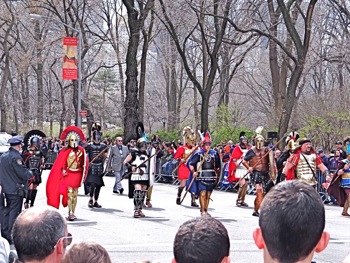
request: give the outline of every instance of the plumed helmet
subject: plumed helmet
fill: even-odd
[[[98,122],[95,122],[92,126],[92,138],[93,142],[98,143],[100,143],[102,141],[102,137],[101,126]]]
[[[60,140],[63,140],[67,142],[68,146],[69,147],[73,148],[77,148],[79,145],[79,141],[83,141],[86,140],[84,134],[80,128],[76,126],[68,126],[62,133],[60,137]]]
[[[246,136],[245,137],[245,133],[243,130],[241,133],[240,131],[239,139],[240,143],[244,140],[248,140]]]
[[[196,143],[195,142],[196,137],[194,131],[188,126],[186,126],[183,130],[183,136],[184,144],[187,144],[192,146]]]
[[[212,143],[211,137],[209,131],[206,131],[203,136],[202,142],[203,144],[208,143]]]
[[[255,145],[258,150],[262,149],[264,146],[264,142],[265,140],[261,133],[262,133],[263,127],[261,126],[259,126],[256,130],[257,135],[255,137]]]
[[[286,139],[286,147],[288,150],[293,151],[298,145],[297,146],[297,141],[299,137],[299,134],[295,131],[293,131],[289,133]]]
[[[39,130],[31,130],[25,135],[24,140],[24,149],[26,149],[31,146],[35,146],[38,151],[40,148],[40,143],[41,139],[46,137],[45,133]]]

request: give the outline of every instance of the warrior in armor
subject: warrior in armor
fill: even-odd
[[[220,175],[221,169],[221,162],[219,154],[214,150],[210,148],[212,143],[209,132],[206,132],[204,137],[202,140],[202,148],[195,152],[190,158],[187,165],[191,173],[187,182],[187,188],[189,192],[199,198],[200,206],[200,211],[202,216],[210,216],[208,212],[208,208],[211,194],[217,183]]]
[[[196,138],[195,134],[192,129],[188,126],[183,129],[183,136],[184,142],[183,146],[178,147],[176,152],[173,158],[179,161],[178,172],[178,179],[180,182],[177,195],[176,204],[180,205],[181,203],[181,195],[186,185],[186,183],[190,174],[190,172],[186,164],[192,154],[199,148],[195,146],[195,138]],[[191,194],[191,206],[195,207],[199,207],[195,200],[195,196]]]
[[[60,199],[60,195],[63,195],[62,204],[64,207],[68,206],[68,220],[72,221],[76,219],[75,210],[77,202],[78,190],[87,173],[87,164],[88,166],[87,157],[84,148],[79,145],[79,141],[85,141],[85,137],[81,129],[75,126],[69,126],[61,134],[60,140],[65,141],[65,145],[59,153],[49,175],[46,188],[47,196],[47,204],[57,208],[59,208]]]
[[[339,205],[343,207],[342,216],[350,216],[349,212],[348,211],[350,204],[350,152],[347,153],[347,158],[340,161],[339,164],[338,168],[332,180],[330,185],[327,190],[327,192],[331,195],[335,197],[339,204]]]
[[[278,158],[276,162],[277,175],[276,182],[277,183],[278,183],[285,180],[285,179],[287,179],[282,176],[282,171],[287,160],[291,155],[293,151],[297,148],[297,141],[299,137],[299,135],[296,131],[292,131],[287,137],[286,140],[286,144],[285,149]],[[287,178],[291,179],[295,177],[292,170],[290,170],[288,176],[287,174]]]
[[[315,189],[317,184],[316,171],[317,168],[321,170],[325,177],[329,176],[329,171],[326,166],[322,162],[322,160],[315,152],[312,147],[311,141],[306,138],[299,140],[299,147],[297,147],[288,159],[284,167],[281,175],[283,180],[284,177],[288,180],[297,179],[302,181],[315,187]]]
[[[101,127],[99,123],[94,123],[92,127],[92,142],[89,143],[85,149],[89,160],[89,166],[88,173],[86,181],[90,186],[90,199],[88,205],[91,208],[95,207],[96,208],[101,208],[101,205],[98,204],[98,199],[101,187],[104,186],[103,176],[104,172],[104,162],[108,157],[108,153],[106,144],[102,143],[102,136]]]
[[[259,216],[259,210],[264,197],[264,195],[267,191],[267,184],[270,179],[275,180],[274,169],[274,160],[273,151],[264,145],[265,140],[261,133],[263,128],[264,127],[259,126],[256,130],[255,144],[246,154],[242,163],[248,170],[249,174],[250,172],[251,179],[256,189],[256,197],[254,203],[254,209],[253,216]]]
[[[249,178],[246,175],[248,174],[248,170],[242,163],[246,154],[251,147],[248,143],[248,139],[245,135],[245,132],[241,132],[239,137],[240,143],[236,145],[230,157],[229,166],[228,179],[229,183],[239,180],[239,185],[238,196],[235,204],[239,207],[248,207],[248,203],[245,203],[245,198],[247,190]]]
[[[40,130],[30,130],[26,135],[24,139],[24,149],[22,155],[26,169],[27,167],[31,171],[33,175],[32,179],[28,180],[28,190],[26,198],[24,205],[25,209],[33,206],[37,193],[37,187],[42,181],[41,175],[42,171],[45,167],[45,159],[44,154],[41,150],[41,140],[47,136]]]

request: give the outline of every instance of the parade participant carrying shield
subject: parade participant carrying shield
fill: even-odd
[[[251,147],[248,143],[248,139],[245,135],[245,132],[241,132],[239,137],[240,143],[236,145],[230,157],[229,166],[228,179],[229,183],[239,180],[239,185],[238,196],[235,204],[239,207],[246,207],[249,205],[245,201],[246,191],[247,193],[248,181],[249,181],[247,176],[245,176],[248,172],[248,170],[242,163],[245,156],[248,151]]]
[[[101,125],[98,123],[94,123],[92,127],[92,141],[87,145],[85,150],[89,160],[89,167],[86,182],[89,185],[90,189],[89,188],[90,199],[88,203],[88,207],[93,208],[93,207],[98,208],[102,207],[98,202],[101,187],[104,186],[103,176],[104,174],[104,163],[108,156],[108,151],[107,145],[101,142],[102,138]]]
[[[139,122],[136,127],[137,137],[136,147],[131,149],[131,157],[130,164],[131,174],[129,177],[129,198],[133,198],[134,206],[134,218],[146,217],[142,211],[145,198],[147,194],[147,189],[152,182],[155,180],[151,178],[154,173],[154,161],[151,159],[155,157],[155,153],[150,155],[147,150],[147,144],[148,140],[144,132],[143,124]]]
[[[37,187],[42,181],[41,174],[42,176],[42,171],[45,167],[45,159],[44,154],[41,150],[41,140],[47,136],[40,130],[31,130],[25,135],[24,140],[24,145],[22,155],[25,167],[29,169],[33,174],[32,180],[28,180],[28,190],[24,204],[25,209],[33,206],[37,193]]]
[[[186,126],[183,130],[183,134],[182,132],[184,142],[183,146],[178,147],[176,152],[173,158],[179,161],[178,169],[177,167],[178,173],[178,179],[180,182],[177,195],[176,204],[180,205],[181,203],[181,195],[186,185],[186,183],[190,174],[190,172],[186,164],[192,154],[199,148],[195,146],[195,141],[196,137],[194,131],[188,126]],[[195,200],[195,196],[191,194],[191,206],[195,207],[199,207]]]
[[[200,207],[200,211],[202,216],[210,216],[208,212],[208,208],[211,194],[217,183],[220,175],[221,169],[221,162],[219,154],[215,150],[211,149],[212,142],[210,137],[210,133],[207,131],[204,136],[202,140],[202,148],[195,152],[190,158],[187,165],[191,173],[187,182],[187,188],[190,193],[198,197],[199,197]]]
[[[274,164],[273,151],[264,145],[265,140],[261,133],[262,133],[263,127],[259,126],[256,130],[255,144],[246,154],[242,163],[248,170],[251,176],[251,180],[255,186],[256,190],[256,197],[254,203],[254,209],[253,216],[259,216],[259,209],[262,202],[265,194],[267,190],[267,183],[270,178],[275,179],[274,170]]]
[[[75,212],[77,201],[78,189],[81,185],[83,178],[86,177],[88,165],[87,156],[83,147],[79,146],[79,141],[86,141],[85,137],[81,129],[75,126],[68,126],[62,133],[59,140],[65,141],[65,145],[59,153],[57,158],[52,168],[48,178],[46,188],[47,200],[47,204],[54,207],[59,208],[60,199],[60,195],[62,195],[62,204],[64,207],[68,206],[68,220],[72,221],[76,219]]]

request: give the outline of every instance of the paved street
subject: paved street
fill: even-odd
[[[80,188],[76,214],[79,220],[67,223],[69,231],[73,236],[73,242],[88,240],[98,242],[108,250],[113,262],[130,263],[140,260],[149,260],[155,262],[171,262],[172,256],[172,245],[175,234],[178,228],[184,221],[200,215],[199,209],[190,207],[190,196],[186,197],[182,206],[175,204],[177,186],[166,184],[157,183],[154,187],[152,198],[153,208],[144,208],[145,218],[140,219],[133,218],[133,201],[127,197],[127,190],[122,195],[112,194],[112,187],[115,179],[111,177],[105,177],[106,187],[102,187],[99,203],[103,205],[101,209],[91,209],[87,206],[89,197],[82,194],[84,189]],[[252,238],[252,232],[258,225],[258,218],[251,216],[254,196],[247,196],[247,202],[250,208],[239,208],[234,205],[237,194],[228,192],[216,191],[211,195],[213,200],[209,206],[209,211],[212,216],[220,220],[228,230],[231,242],[231,261],[241,263],[262,262],[262,252],[256,248]],[[314,259],[317,263],[340,263],[350,251],[350,218],[341,217],[341,208],[337,206],[326,206],[326,215],[327,219],[326,228],[331,234],[331,242],[325,251],[320,254],[315,254]],[[46,203],[45,194],[45,180],[49,171],[45,171],[43,177],[44,182],[39,187],[37,205]],[[59,208],[62,213],[67,217],[67,208]],[[124,188],[127,189],[127,181],[123,181]]]

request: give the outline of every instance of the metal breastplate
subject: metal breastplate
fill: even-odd
[[[83,154],[80,150],[74,151],[72,150],[69,154],[67,160],[67,166],[68,170],[75,171],[79,170],[81,168],[81,164],[80,161]]]
[[[202,161],[205,156],[205,154],[200,154],[200,160],[197,164],[197,170],[199,173],[197,179],[198,180],[215,180],[216,178],[216,174],[214,168],[215,168],[214,165],[215,155],[210,153],[209,152],[203,163],[202,162]],[[202,166],[200,167],[198,166],[202,163]]]
[[[31,156],[28,161],[28,168],[31,169],[39,169],[41,160],[41,158],[36,156]]]
[[[89,153],[90,161],[95,158],[95,157],[99,155],[99,157],[95,159],[93,163],[97,164],[98,163],[103,163],[104,158],[104,154],[100,154],[100,153],[105,147],[105,145],[103,144],[95,145],[97,144],[91,144],[90,146]]]
[[[136,155],[135,159],[132,163],[132,165],[138,167],[136,171],[132,173],[131,179],[132,181],[143,180],[148,180],[149,176],[149,166],[150,162],[145,160],[149,159],[147,158],[149,157],[145,154],[140,154]],[[139,167],[137,166],[141,166]]]
[[[186,147],[183,149],[185,149],[184,156],[183,154],[183,159],[188,159],[188,158],[192,153],[193,151],[194,150]]]
[[[259,171],[269,171],[269,158],[268,154],[266,154],[267,149],[264,148],[263,150],[259,151],[255,149],[253,150],[255,154],[249,162],[250,166],[255,168],[254,169],[254,170]]]
[[[312,153],[313,154],[307,154],[309,155],[304,154],[305,158],[300,154],[300,158],[296,168],[297,174],[297,178],[307,183],[312,185],[316,184],[316,179],[314,178],[314,174],[310,167],[315,170],[316,166],[315,165],[316,158],[316,154]],[[308,164],[305,159],[306,158],[308,162]]]

